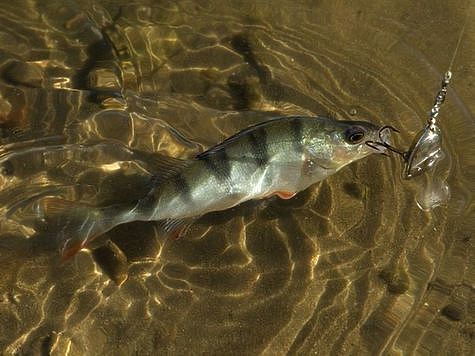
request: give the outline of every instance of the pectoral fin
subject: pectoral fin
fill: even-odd
[[[274,191],[262,197],[263,198],[270,198],[276,196],[280,197],[279,198],[287,200],[293,198],[296,194],[296,192],[286,191]]]
[[[287,200],[293,198],[296,194],[295,192],[285,191],[278,191],[273,193],[279,197],[279,198]]]
[[[316,170],[322,170],[320,169],[329,170],[334,170],[339,166],[333,161],[319,157],[314,154],[311,151],[307,150],[304,152],[304,156],[302,168],[302,175],[309,176],[313,175]]]

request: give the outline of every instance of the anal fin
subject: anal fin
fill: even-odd
[[[195,216],[191,218],[177,219],[165,219],[158,222],[161,229],[166,237],[171,237],[175,239],[181,238],[185,235],[189,228],[197,219]]]

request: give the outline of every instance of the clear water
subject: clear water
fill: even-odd
[[[0,348],[4,354],[224,354],[474,354],[474,234],[475,124],[474,117],[475,3],[452,1],[311,2],[263,1],[248,3],[233,1],[77,1],[1,0],[0,7],[0,124],[2,137],[0,188]],[[470,17],[455,65],[448,97],[439,117],[448,159],[443,169],[451,192],[447,204],[425,213],[417,207],[431,177],[402,181],[399,158],[368,157],[285,202],[278,199],[247,203],[228,211],[209,214],[194,224],[185,238],[175,241],[161,239],[153,222],[122,225],[107,234],[111,242],[80,254],[71,262],[60,264],[57,244],[26,224],[14,223],[34,213],[33,197],[56,195],[93,204],[124,202],[140,193],[154,168],[152,153],[158,152],[178,157],[189,157],[240,129],[272,115],[329,114],[346,119],[363,119],[400,128],[397,144],[408,148],[413,136],[422,128],[466,16]]]

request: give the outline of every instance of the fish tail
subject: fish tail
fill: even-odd
[[[66,261],[74,256],[82,249],[87,248],[94,239],[110,230],[119,224],[127,222],[124,208],[118,205],[114,205],[100,208],[90,206],[59,198],[44,198],[41,203],[45,220],[50,222],[49,226],[61,245],[61,257],[62,261]]]
[[[88,247],[91,242],[101,235],[118,225],[136,220],[160,220],[160,217],[152,214],[156,203],[157,195],[161,193],[161,186],[173,179],[179,181],[180,173],[193,161],[179,159],[157,155],[152,160],[156,172],[151,181],[150,191],[145,197],[130,205],[113,205],[102,207],[96,207],[55,197],[46,197],[42,199],[39,208],[47,225],[51,229],[50,233],[54,233],[62,246],[61,251],[62,260],[66,261],[76,255],[80,250]],[[162,225],[165,233],[181,237],[189,223],[188,219],[166,219]]]

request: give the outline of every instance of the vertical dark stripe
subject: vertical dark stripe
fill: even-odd
[[[290,121],[290,130],[292,137],[292,143],[294,148],[296,152],[302,152],[303,150],[303,123],[301,118],[296,118]]]
[[[173,178],[177,191],[186,203],[187,202],[191,202],[191,190],[189,185],[186,179],[182,173],[180,173],[173,177]]]
[[[267,141],[267,134],[264,128],[260,128],[252,131],[248,133],[249,140],[250,144],[251,153],[253,158],[258,166],[263,166],[267,165],[269,161],[269,157]]]
[[[227,181],[230,179],[231,171],[231,166],[228,155],[227,155],[225,146],[221,148],[221,149],[209,154],[204,154],[199,157],[200,160],[203,161],[208,171],[222,181]]]

